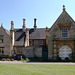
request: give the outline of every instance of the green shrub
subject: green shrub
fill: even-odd
[[[6,59],[4,58],[2,59],[0,60],[2,61],[6,61]]]
[[[26,59],[26,56],[24,55],[21,56],[23,57],[21,58]]]
[[[29,62],[31,60],[28,58],[26,58],[26,61]]]
[[[7,60],[6,58],[6,61],[10,61],[12,60],[8,58]]]
[[[25,61],[26,60],[22,58],[21,61]]]

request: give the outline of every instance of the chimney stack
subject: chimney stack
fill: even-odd
[[[26,36],[25,47],[28,46],[29,46],[29,30],[30,29],[26,28]]]
[[[15,22],[11,21],[11,25],[10,36],[11,40],[10,38],[11,42],[11,46],[10,55],[11,57],[14,52],[13,51],[14,48],[13,48],[15,40],[14,42],[14,25],[13,27],[14,23]]]
[[[37,27],[36,24],[36,20],[38,19],[34,18],[34,29],[35,31]]]
[[[23,27],[22,25],[23,29],[25,29],[25,20],[27,19],[23,19]]]
[[[15,22],[11,21],[11,30],[14,30],[14,26],[13,28],[14,23]]]

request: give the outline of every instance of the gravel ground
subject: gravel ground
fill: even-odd
[[[0,63],[4,63],[15,64],[44,64],[57,65],[75,65],[75,63],[69,63],[57,62],[28,62],[16,61],[0,61]]]

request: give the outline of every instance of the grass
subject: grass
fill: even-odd
[[[38,64],[34,65],[33,63],[33,65],[29,64],[0,64],[0,75],[75,75],[75,65],[53,65],[45,64],[47,65],[40,64],[36,65]]]

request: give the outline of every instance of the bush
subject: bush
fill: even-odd
[[[28,58],[26,58],[26,61],[29,62],[31,60]]]
[[[0,60],[2,61],[6,61],[6,59],[4,58],[2,59]]]
[[[21,61],[25,61],[26,60],[22,58]]]
[[[8,58],[7,60],[6,58],[6,61],[10,61],[12,60]]]
[[[35,56],[31,58],[30,59],[29,57],[30,61],[37,62],[41,62],[42,60],[42,58]]]
[[[25,54],[24,56],[23,54],[22,57],[25,61],[26,57]]]

